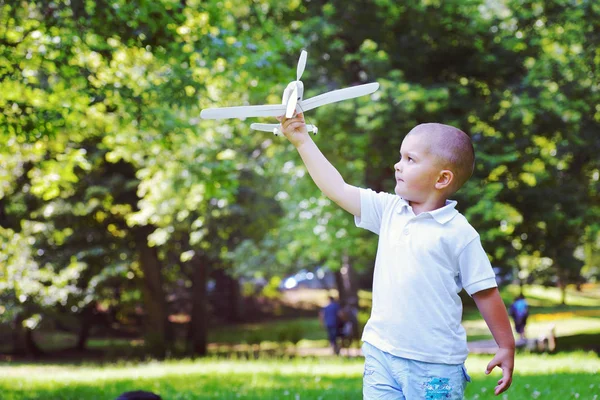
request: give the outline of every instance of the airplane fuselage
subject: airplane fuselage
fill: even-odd
[[[282,104],[286,106],[293,93],[295,88],[297,87],[297,96],[296,101],[299,102],[303,99],[303,88],[304,90],[303,82],[299,80],[295,81],[293,81],[288,84],[283,93],[282,98]]]

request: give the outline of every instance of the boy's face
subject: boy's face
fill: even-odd
[[[395,192],[407,201],[421,203],[429,199],[436,194],[435,184],[440,176],[441,168],[434,154],[429,151],[430,144],[428,142],[426,135],[418,134],[410,134],[405,137],[402,143],[400,151],[400,160],[394,165],[396,182]]]

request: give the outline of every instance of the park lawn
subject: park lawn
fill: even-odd
[[[533,315],[528,321],[526,329],[527,337],[536,338],[548,333],[554,326],[556,337],[563,337],[581,334],[600,334],[600,306],[594,314],[588,314],[578,315],[576,311],[568,313],[557,312],[556,314],[549,313],[547,314]],[[463,321],[463,325],[466,329],[469,341],[478,340],[493,339],[484,320],[483,319]]]
[[[245,324],[230,326],[225,329],[219,328],[209,333],[209,341],[229,344],[240,343],[252,343],[254,338],[260,338],[260,342],[276,342],[281,332],[296,329],[303,334],[303,339],[298,343],[298,347],[322,347],[327,346],[326,335],[317,318],[303,318],[290,321],[276,321],[257,324]],[[535,338],[544,335],[553,327],[557,336],[562,337],[584,334],[595,334],[600,335],[600,307],[587,307],[583,309],[567,306],[553,311],[549,310],[539,314],[532,314],[527,325],[527,333],[529,337]],[[485,322],[476,310],[477,319],[465,319],[463,323],[469,341],[493,339]],[[534,308],[533,313],[537,312]]]
[[[293,344],[289,336],[291,331],[301,335],[302,339],[297,344],[298,348],[328,347],[327,336],[316,317],[290,320],[281,320],[250,324],[242,324],[216,328],[209,331],[209,352],[227,352],[232,350],[236,344],[238,348],[260,342],[261,349],[267,349],[279,346],[283,342],[289,347]],[[600,336],[600,307],[588,307],[584,309],[569,306],[561,308],[555,308],[553,313],[549,308],[542,313],[532,315],[527,326],[527,333],[529,337],[538,337],[548,332],[552,324],[555,328],[555,332],[558,337],[572,337],[576,335],[589,335]],[[143,340],[139,339],[101,338],[90,338],[87,348],[101,350],[115,355],[136,353],[135,348],[142,352]],[[467,332],[468,341],[493,339],[486,324],[477,311],[471,311],[473,317],[464,320],[463,325]],[[73,334],[55,332],[39,336],[38,343],[46,350],[63,348],[74,345],[76,338]]]
[[[569,343],[568,349],[573,349],[577,347],[573,340],[585,340],[593,342],[600,340],[600,285],[584,285],[581,291],[576,291],[572,285],[567,290],[567,306],[560,305],[560,289],[527,285],[524,290],[531,305],[531,315],[527,327],[528,336],[534,338],[546,334],[552,325],[560,342]],[[326,333],[320,325],[315,307],[315,317],[311,318],[284,319],[214,327],[208,331],[209,353],[227,353],[233,351],[241,351],[259,343],[262,350],[286,347],[308,348],[327,347]],[[108,358],[121,355],[125,357],[143,354],[143,339],[101,338],[89,338],[88,349],[106,351]],[[478,311],[467,298],[463,321],[469,341],[492,339],[491,333]],[[66,348],[76,343],[76,335],[59,332],[44,332],[36,335],[36,339],[42,348],[48,350]],[[316,306],[326,301],[327,290],[301,290],[285,294],[293,302]],[[510,285],[502,288],[501,294],[507,304],[515,297],[519,290],[518,286]],[[370,306],[371,292],[360,291],[360,302],[365,307]],[[364,325],[368,318],[368,311],[361,311],[359,318]],[[559,338],[574,339],[563,341]]]
[[[127,363],[103,365],[0,363],[0,392],[3,400],[51,399],[56,400],[108,400],[116,398],[122,392],[132,390],[149,390],[160,394],[165,400],[210,399],[362,399],[361,390],[363,362],[361,358],[352,359],[325,357],[315,358],[241,360],[208,358],[194,361],[190,360],[157,362]],[[598,399],[600,392],[600,360],[595,353],[576,352],[553,355],[518,354],[513,386],[501,399]],[[467,367],[473,381],[467,388],[466,399],[491,399],[494,385],[499,375],[498,371],[487,377],[483,372],[490,356],[471,355],[467,361]]]
[[[531,306],[531,316],[528,321],[527,330],[528,337],[538,337],[546,334],[553,327],[557,336],[562,337],[577,335],[600,334],[600,285],[583,285],[582,291],[577,291],[573,285],[567,288],[567,306],[560,305],[561,294],[558,288],[528,285],[523,289]],[[259,324],[242,324],[216,328],[209,332],[209,341],[228,344],[239,343],[251,343],[257,340],[264,342],[277,342],[279,337],[286,332],[293,331],[301,332],[303,339],[298,343],[298,347],[318,347],[327,346],[326,335],[316,317],[264,322]],[[474,304],[466,301],[463,323],[469,341],[493,339],[489,329]],[[320,304],[326,301],[326,291],[316,290],[302,290],[286,295],[295,301],[300,301],[305,304]],[[501,288],[501,294],[507,306],[514,299],[521,289],[515,285],[509,285]],[[362,306],[370,307],[371,292],[359,291],[359,298]],[[368,318],[368,312],[361,312],[359,318],[363,324]]]
[[[209,353],[220,354],[232,352],[243,353],[260,344],[260,350],[278,349],[287,348],[288,353],[296,349],[321,348],[328,347],[325,330],[320,326],[317,316],[318,306],[327,298],[325,290],[303,290],[291,294],[285,293],[294,301],[307,306],[311,304],[315,307],[315,316],[311,318],[302,318],[270,320],[258,323],[248,323],[213,327],[208,331]],[[525,293],[531,305],[531,314],[527,327],[527,336],[534,338],[547,334],[551,327],[555,328],[555,333],[559,338],[558,344],[567,343],[566,349],[573,350],[579,348],[589,349],[600,340],[600,285],[584,285],[581,291],[576,291],[573,286],[567,289],[567,306],[560,305],[560,291],[556,288],[547,288],[539,286],[525,286]],[[88,349],[105,352],[107,359],[143,356],[143,339],[105,338],[92,338],[88,342]],[[469,341],[492,339],[491,333],[478,311],[467,297],[463,321]],[[35,332],[36,340],[43,349],[50,351],[74,346],[77,339],[74,334],[59,332]],[[502,288],[501,295],[507,304],[515,297],[519,290],[518,286],[510,285]],[[367,308],[370,304],[371,292],[360,291],[360,303]],[[361,310],[359,321],[364,324],[369,316],[367,310]],[[177,348],[184,348],[184,343],[178,343]],[[577,341],[585,345],[579,347]],[[354,346],[360,345],[355,341]]]
[[[583,285],[581,291],[575,290],[574,286],[569,286],[567,290],[567,305],[560,305],[561,294],[558,288],[529,285],[524,287],[524,293],[530,305],[530,316],[528,320],[526,331],[528,337],[535,338],[546,335],[553,327],[557,337],[571,337],[575,335],[593,335],[600,336],[600,285],[594,284]],[[470,307],[465,309],[465,315],[463,319],[463,325],[466,330],[469,341],[491,339],[492,337],[487,326],[476,308]],[[501,289],[501,294],[506,304],[510,304],[519,292],[519,287],[515,285],[509,285]]]

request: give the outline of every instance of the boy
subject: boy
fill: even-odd
[[[465,385],[470,379],[463,365],[468,353],[465,330],[461,325],[462,305],[458,294],[463,287],[473,298],[500,348],[485,370],[488,375],[495,366],[502,368],[502,377],[495,388],[496,396],[508,389],[512,381],[515,343],[507,313],[496,286],[495,276],[475,230],[455,208],[457,202],[446,200],[463,185],[471,175],[474,167],[474,151],[469,137],[459,129],[443,124],[422,124],[410,131],[403,141],[400,151],[400,161],[394,165],[396,182],[395,195],[379,193],[349,185],[323,155],[307,133],[304,117],[301,113],[292,118],[278,117],[284,134],[297,149],[313,180],[326,196],[353,215],[358,226],[380,234],[374,273],[372,313],[362,335],[365,364],[363,380],[363,395],[365,399],[463,399]]]

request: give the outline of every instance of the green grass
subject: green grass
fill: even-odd
[[[577,291],[571,285],[567,290],[567,305],[560,305],[561,294],[559,289],[527,285],[524,289],[524,293],[530,305],[530,315],[526,331],[528,336],[534,338],[546,334],[553,325],[557,337],[570,337],[576,335],[600,335],[600,285],[587,285],[581,291]],[[471,307],[465,309],[465,315],[463,319],[463,326],[467,330],[468,341],[493,339],[487,326],[476,308]],[[510,285],[502,289],[501,294],[506,304],[510,304],[519,292],[519,286]]]
[[[524,293],[531,305],[539,308],[560,306],[561,296],[561,292],[559,288],[553,287],[545,287],[538,285],[528,285],[524,287]],[[600,285],[584,285],[581,291],[577,291],[573,285],[567,287],[566,296],[566,302],[569,307],[598,307],[600,296]],[[503,290],[504,298],[508,304],[518,294],[519,286],[510,285]]]
[[[277,342],[283,337],[285,341],[291,332],[300,332],[304,340],[317,340],[326,339],[326,335],[320,325],[318,318],[314,318],[302,318],[290,320],[282,320],[251,324],[242,324],[234,326],[225,326],[214,329],[209,332],[209,342],[227,343],[231,344],[236,343],[251,343],[256,336],[265,341]]]
[[[600,381],[598,377],[600,370],[600,358],[594,353],[575,352],[552,355],[517,354],[513,384],[507,393],[499,397],[505,399],[550,399],[555,400],[578,399],[595,400],[600,399]],[[483,372],[491,356],[479,356],[471,355],[467,361],[467,366],[474,381],[468,387],[465,399],[482,399],[493,398],[493,388],[500,375],[499,371],[486,376]]]
[[[212,359],[102,365],[84,364],[14,364],[0,363],[0,391],[2,400],[27,400],[31,399],[76,400],[114,399],[122,392],[132,390],[149,390],[158,393],[166,400],[207,399],[361,399],[361,394],[363,359],[345,359],[325,357],[287,360],[258,360],[252,361]],[[600,360],[595,354],[578,352],[555,355],[520,355],[517,359],[513,386],[503,399],[593,399],[600,393]],[[467,388],[466,399],[480,399],[493,398],[492,391],[500,372],[485,377],[483,372],[491,357],[472,355],[466,363],[473,381]]]
[[[327,347],[325,333],[319,324],[315,314],[314,318],[273,321],[257,324],[244,324],[211,329],[209,339],[211,353],[226,352],[232,354],[229,358],[218,358],[157,362],[119,362],[110,364],[86,363],[0,363],[0,400],[48,399],[53,400],[112,400],[124,391],[147,390],[161,394],[165,400],[194,399],[361,399],[363,362],[361,358],[348,359],[327,357],[282,359],[270,358],[263,352],[258,360],[245,360],[250,354],[251,345],[260,342],[260,349],[277,348],[282,342],[291,345],[293,332],[301,332],[303,337],[297,347]],[[600,359],[596,353],[585,353],[580,351],[543,355],[518,353],[513,386],[501,399],[581,399],[600,400]],[[525,292],[532,306],[528,334],[533,337],[545,332],[551,324],[555,325],[559,349],[577,349],[582,343],[597,344],[600,340],[600,290],[597,285],[580,292],[568,290],[568,306],[559,306],[560,292],[554,288],[527,287]],[[492,356],[470,355],[466,363],[473,380],[467,390],[466,399],[491,399],[499,371],[487,377],[483,372]],[[108,360],[142,354],[141,340],[92,338],[89,342],[90,349],[109,351]],[[489,330],[476,309],[466,307],[464,322],[470,340],[490,338]],[[45,349],[60,348],[74,341],[72,335],[42,333],[38,339]],[[502,290],[503,298],[509,303],[519,288],[509,287]],[[360,301],[368,302],[370,293],[363,292]]]
[[[557,337],[569,336],[577,334],[587,334],[600,333],[600,318],[591,316],[579,316],[573,314],[568,317],[557,319],[536,318],[534,314],[528,322],[526,332],[529,337],[537,337],[549,331],[551,325],[554,325]],[[491,339],[492,337],[486,324],[482,319],[476,320],[463,321],[463,325],[467,332],[469,341],[487,339]]]

